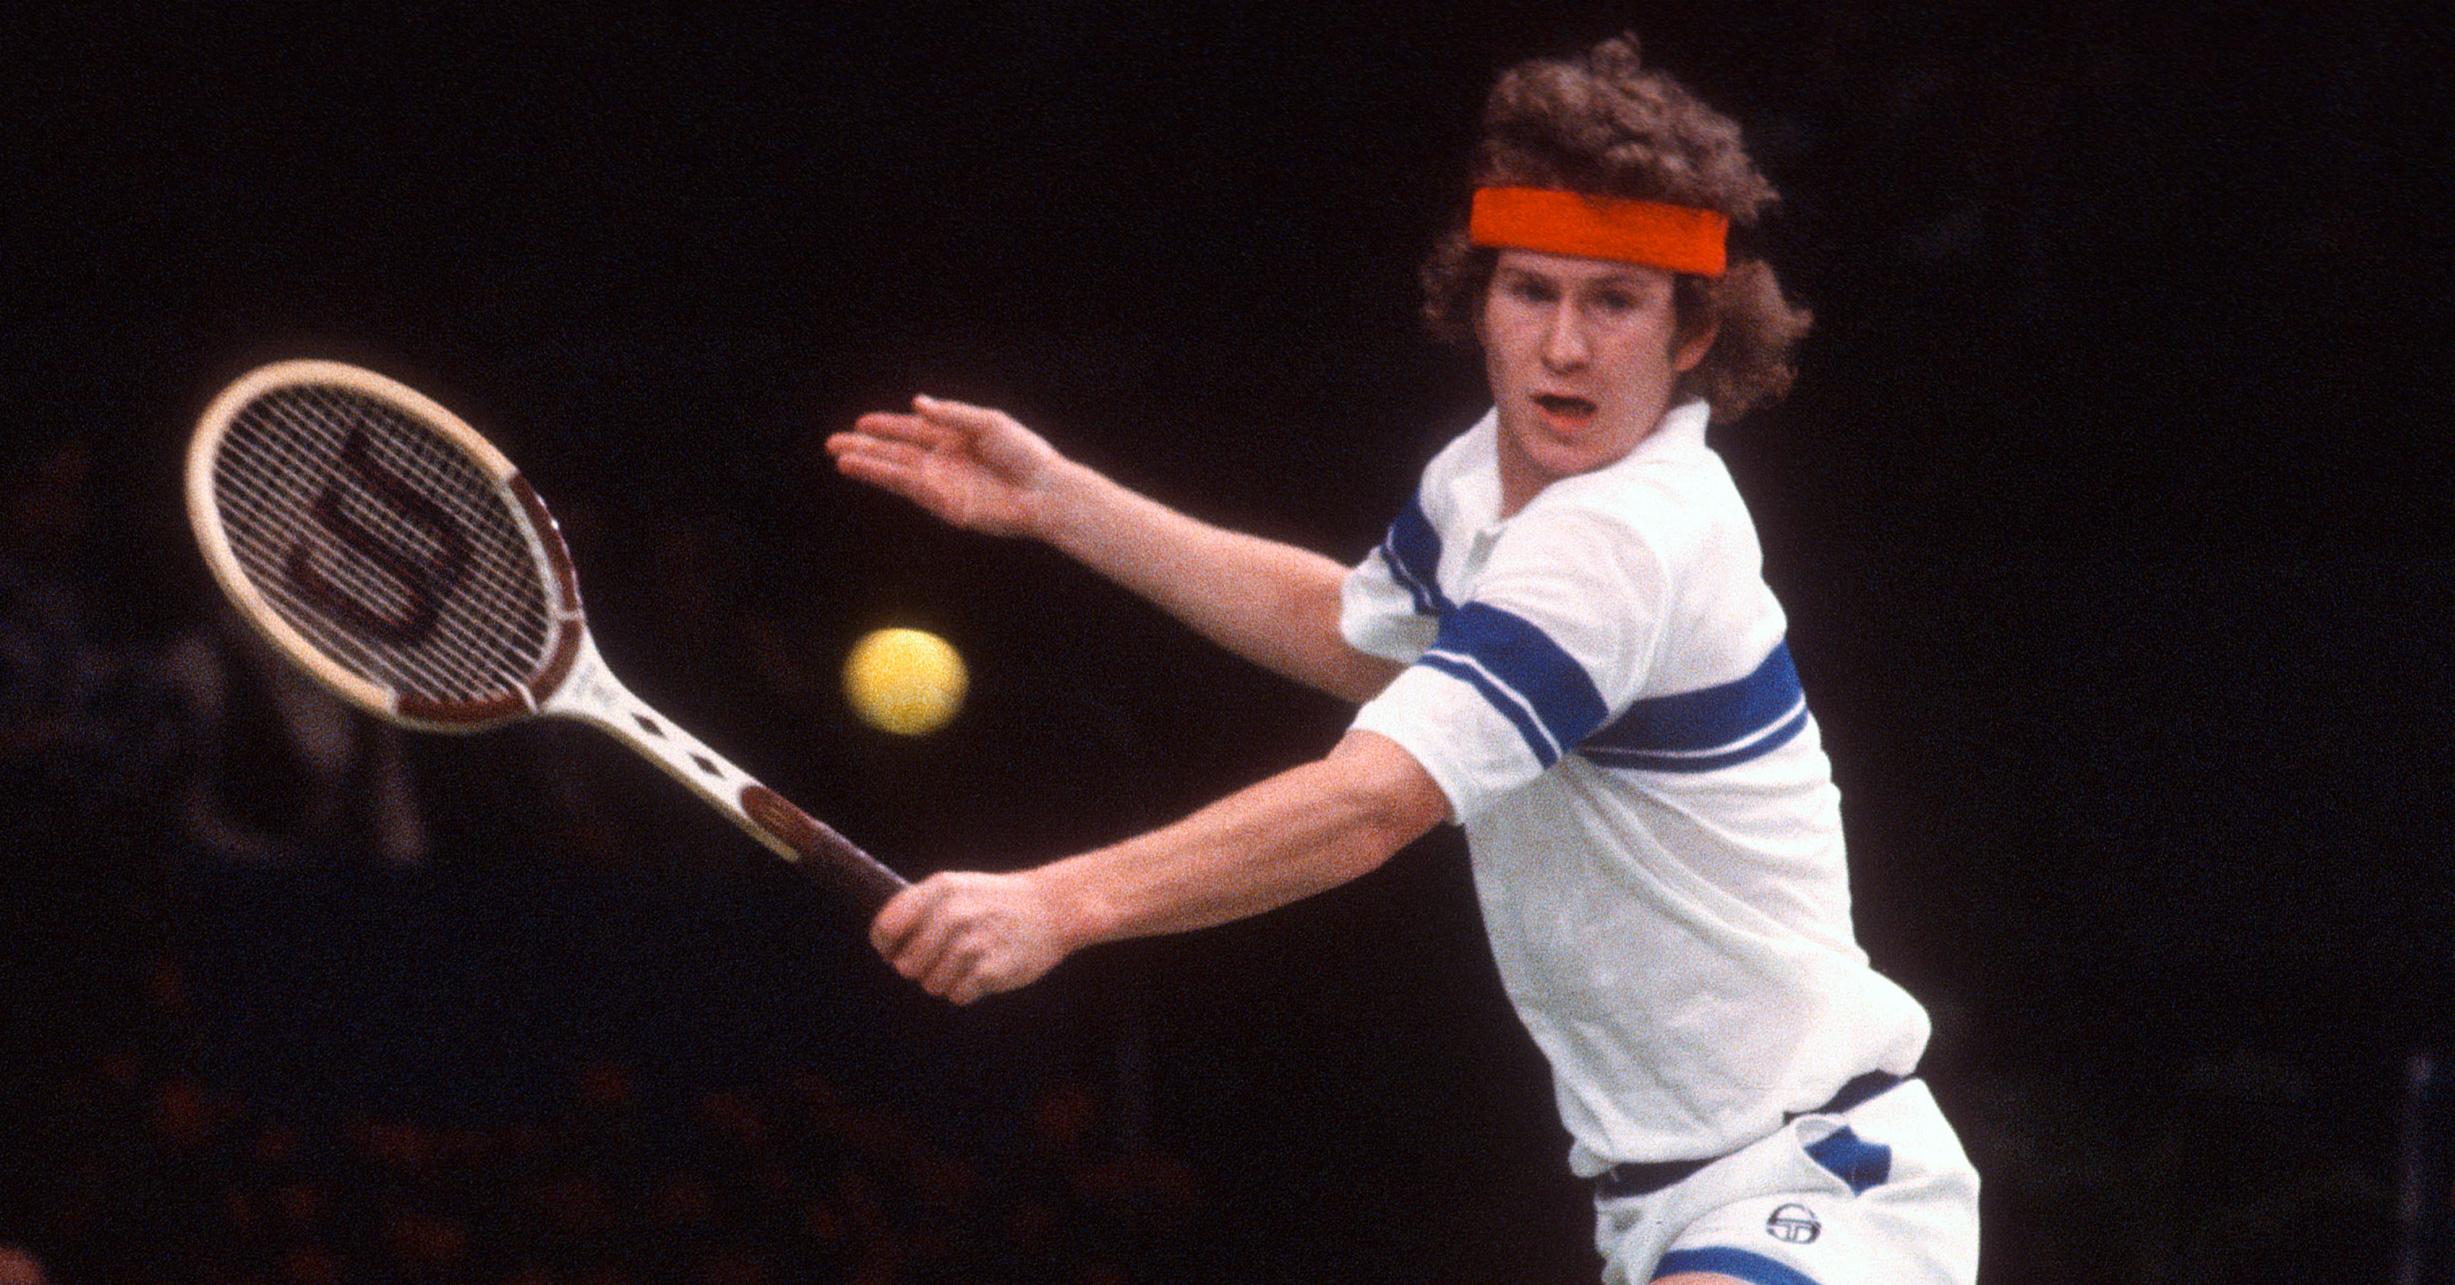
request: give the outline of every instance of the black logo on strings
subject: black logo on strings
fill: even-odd
[[[317,527],[376,566],[400,588],[403,606],[392,612],[347,591],[316,566],[311,554],[314,541],[303,537],[290,553],[286,568],[293,585],[328,611],[381,638],[403,646],[421,642],[435,629],[443,603],[466,579],[472,554],[469,539],[440,503],[422,493],[376,459],[363,428],[351,431],[337,459],[340,467],[309,510]],[[432,541],[432,550],[413,548],[366,525],[344,505],[342,471],[355,478],[368,495]]]

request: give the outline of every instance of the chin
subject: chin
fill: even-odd
[[[1556,481],[1593,471],[1610,461],[1589,452],[1561,449],[1554,444],[1548,449],[1539,446],[1522,452],[1534,473],[1548,481]]]
[[[1545,470],[1557,478],[1572,477],[1599,470],[1614,462],[1616,458],[1590,453],[1581,453],[1545,462]]]
[[[1529,457],[1548,474],[1561,477],[1578,475],[1605,467],[1624,457],[1636,444],[1634,439],[1607,430],[1590,427],[1571,441],[1539,433],[1526,441]]]

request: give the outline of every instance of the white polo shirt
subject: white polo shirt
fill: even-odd
[[[1440,785],[1466,835],[1486,926],[1507,993],[1552,1067],[1575,1172],[1590,1176],[1615,1163],[1713,1157],[1763,1137],[1864,1071],[1912,1072],[1929,1036],[1928,1015],[1908,993],[1870,968],[1852,930],[1838,791],[1785,644],[1785,616],[1763,579],[1757,534],[1727,469],[1706,443],[1707,406],[1689,401],[1616,464],[1551,484],[1516,515],[1503,519],[1493,414],[1451,443],[1425,469],[1417,495],[1344,585],[1341,631],[1356,648],[1410,665],[1353,723],[1404,746]]]

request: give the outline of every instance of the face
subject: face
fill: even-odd
[[[1680,337],[1673,302],[1674,274],[1659,268],[1506,248],[1500,254],[1476,325],[1498,414],[1504,512],[1513,513],[1551,482],[1615,464],[1652,432],[1669,405],[1675,380],[1702,360],[1714,337],[1710,329]]]

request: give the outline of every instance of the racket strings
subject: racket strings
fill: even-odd
[[[544,609],[543,595],[535,592],[539,571],[516,525],[507,523],[508,510],[490,481],[457,451],[425,432],[412,432],[388,439],[418,456],[411,477],[429,470],[449,477],[451,485],[430,489],[418,486],[419,493],[446,510],[462,531],[483,530],[501,524],[505,539],[480,542],[475,547],[477,569],[492,581],[471,606],[481,608],[517,601],[519,608],[511,613],[478,611],[472,614],[477,624],[495,626],[486,642],[504,646],[527,634],[533,612]],[[301,389],[310,411],[324,424],[345,438],[353,409],[323,389]],[[392,505],[364,504],[385,526],[389,535],[435,544],[438,555],[445,551],[432,533],[400,518]],[[341,495],[356,495],[356,488],[342,488]]]
[[[214,468],[214,491],[224,528],[247,577],[284,620],[339,665],[397,691],[448,701],[478,700],[521,685],[539,670],[555,630],[542,567],[509,503],[492,481],[449,440],[393,406],[347,389],[297,385],[268,392],[234,416]],[[293,568],[301,566],[331,588],[300,584]],[[356,466],[345,458],[355,436],[366,455]],[[346,538],[331,515],[362,531]]]
[[[450,699],[468,699],[500,691],[523,676],[531,666],[520,641],[517,617],[498,610],[505,599],[521,597],[501,541],[467,540],[470,531],[484,531],[488,516],[460,504],[452,521],[470,555],[462,565],[462,582],[476,569],[475,592],[464,596],[459,585],[408,584],[394,568],[382,568],[349,547],[314,513],[315,500],[328,492],[299,483],[324,475],[337,508],[375,530],[376,537],[413,561],[421,542],[441,553],[450,541],[396,516],[393,504],[361,495],[343,481],[349,471],[332,467],[348,429],[327,409],[314,417],[331,435],[324,443],[303,443],[291,434],[269,435],[278,480],[253,491],[273,512],[288,511],[290,522],[260,524],[253,573],[281,601],[292,624],[304,625],[320,645],[397,689]],[[336,617],[328,596],[301,594],[292,579],[292,562],[304,549],[308,567],[339,586],[344,597],[379,617],[415,621],[421,608],[432,615],[418,646],[380,646],[361,622]],[[381,462],[407,480],[418,475],[387,458]],[[482,477],[448,477],[452,483],[483,487]],[[422,496],[437,490],[430,479],[412,483]],[[323,464],[301,446],[326,445]],[[234,467],[233,478],[265,477]]]
[[[234,542],[254,581],[286,619],[336,660],[395,689],[450,699],[470,699],[504,689],[507,676],[483,658],[502,655],[503,632],[460,618],[467,613],[437,610],[428,644],[411,658],[366,636],[365,626],[336,616],[328,601],[302,593],[292,578],[290,561],[304,546],[310,563],[343,586],[344,594],[379,616],[406,617],[418,602],[390,573],[357,570],[351,554],[308,513],[311,503],[282,489],[241,482],[234,492],[261,502],[268,517],[248,524]],[[397,539],[406,534],[385,522],[386,538]],[[296,476],[298,471],[285,465],[283,473]]]
[[[335,487],[341,511],[360,521],[372,517],[395,547],[431,542],[438,554],[449,546],[430,532],[395,517],[389,506],[352,496],[355,488]],[[382,613],[409,614],[418,606],[418,598],[398,576],[387,572],[354,575],[341,571],[353,597]],[[309,515],[298,526],[285,529],[265,523],[264,530],[298,535],[291,547],[304,540],[325,557],[314,559],[315,565],[351,568],[360,562],[340,546],[339,539]],[[499,627],[474,634],[469,626],[495,623],[479,615],[473,622],[438,613],[437,628],[465,651],[479,653],[499,649],[509,634]],[[268,487],[252,479],[263,474],[235,468],[230,475],[238,487],[269,507],[298,507],[298,498],[285,484]],[[280,477],[313,476],[313,462],[293,451],[285,453],[278,467]],[[482,568],[493,573],[493,592],[516,591],[516,582],[504,573],[498,559],[485,559]],[[447,663],[454,657],[447,651],[437,657]],[[283,578],[278,583],[287,585],[286,552]]]
[[[425,433],[412,430],[375,436],[370,443],[378,456],[393,454],[383,447],[403,447],[412,458],[379,460],[417,495],[442,508],[472,556],[462,570],[475,570],[481,579],[464,612],[438,611],[438,628],[463,654],[447,649],[437,655],[446,661],[498,655],[520,644],[529,621],[544,604],[535,590],[534,573],[521,574],[532,562],[516,527],[508,523],[492,483],[454,449]],[[365,496],[359,486],[334,486],[341,511],[375,517],[383,537],[398,548],[428,544],[440,555],[450,544],[426,528],[400,517],[396,504]],[[302,390],[301,407],[340,442],[380,404],[349,405],[321,390]],[[415,597],[395,574],[365,574],[363,559],[345,558],[349,588],[366,596],[392,599],[386,606],[414,607]],[[467,541],[468,535],[492,530],[500,539]],[[314,529],[330,545],[331,533],[319,526]]]
[[[286,528],[280,523],[260,522],[234,540],[263,592],[290,622],[324,650],[368,676],[383,678],[390,687],[458,698],[502,689],[503,683],[483,668],[467,663],[466,657],[501,650],[504,634],[489,628],[482,636],[462,621],[439,613],[434,630],[452,647],[431,652],[432,675],[419,682],[418,675],[384,663],[384,657],[363,644],[358,635],[328,621],[330,607],[302,596],[290,581],[286,562],[302,539],[310,544],[316,566],[327,566],[344,557],[334,540],[311,524]],[[416,600],[387,575],[348,577],[351,595],[380,614],[405,615],[414,609]],[[264,500],[268,511],[283,500],[241,482],[238,487],[248,498]]]

